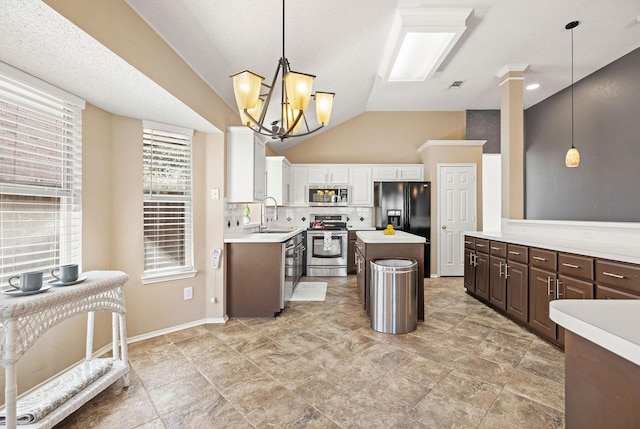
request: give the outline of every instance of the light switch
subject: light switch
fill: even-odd
[[[218,200],[220,197],[220,189],[218,188],[213,188],[212,191],[211,196],[213,200]]]

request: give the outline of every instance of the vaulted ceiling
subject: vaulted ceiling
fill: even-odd
[[[500,109],[497,71],[507,65],[526,64],[525,83],[540,83],[540,89],[525,92],[525,107],[529,107],[571,85],[571,35],[564,25],[573,20],[582,22],[574,31],[575,81],[579,80],[640,46],[640,2],[635,0],[343,0],[288,0],[286,4],[286,55],[294,70],[317,75],[313,90],[336,92],[330,128],[366,111],[456,111],[472,109]],[[179,112],[181,125],[195,124],[195,129],[211,128],[185,106],[130,68],[121,58],[104,51],[99,68],[89,51],[100,51],[99,44],[37,0],[2,0],[0,7],[2,48],[0,60],[32,73],[115,113],[163,121],[172,115],[159,106]],[[235,104],[229,75],[248,68],[271,80],[282,52],[282,0],[157,0],[125,0],[234,110]],[[394,16],[398,8],[424,8],[472,8],[465,33],[432,77],[423,82],[401,83],[382,82],[380,71]],[[110,71],[110,79],[86,77],[106,69]],[[281,152],[301,139],[289,139],[275,149]],[[460,89],[449,88],[453,81],[463,81]]]

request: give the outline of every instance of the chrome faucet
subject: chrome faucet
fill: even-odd
[[[271,199],[273,201],[274,205],[274,211],[275,209],[273,220],[278,220],[278,216],[277,212],[278,206],[276,199],[270,196],[266,196],[262,201],[261,206],[261,210],[260,229],[261,231],[267,228],[266,213],[266,207],[265,203],[267,199]]]

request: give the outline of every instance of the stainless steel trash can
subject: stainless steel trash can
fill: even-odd
[[[393,334],[400,334],[412,332],[417,328],[417,261],[412,259],[397,258],[395,259],[380,259],[371,261],[370,306],[370,320],[372,329],[379,332]]]

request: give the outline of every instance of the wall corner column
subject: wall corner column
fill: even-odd
[[[502,218],[519,219],[524,219],[524,109],[523,94],[524,72],[529,64],[506,65],[496,74],[500,79],[501,113],[501,158],[502,172],[501,189],[502,203],[501,212]]]

